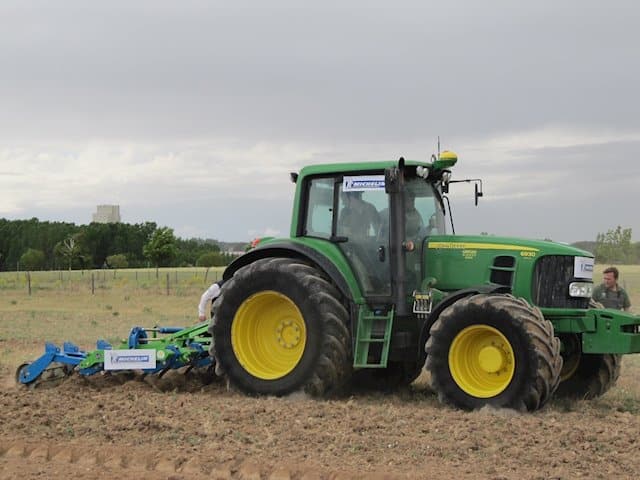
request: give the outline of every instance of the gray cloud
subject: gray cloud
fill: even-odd
[[[434,151],[436,135],[461,155],[457,175],[485,178],[487,196],[480,209],[467,209],[463,187],[451,197],[460,205],[458,228],[575,240],[594,237],[598,231],[635,222],[632,203],[637,202],[639,111],[638,8],[634,2],[491,2],[328,2],[304,7],[298,2],[137,2],[29,4],[5,1],[0,6],[3,27],[0,31],[0,172],[21,172],[22,178],[0,175],[2,215],[87,220],[91,214],[77,206],[119,201],[125,218],[157,220],[181,231],[232,240],[255,231],[288,231],[290,190],[285,173],[306,163],[427,157]],[[262,198],[270,210],[256,212],[257,198]],[[215,225],[206,221],[219,203]],[[232,198],[235,209],[226,211]]]

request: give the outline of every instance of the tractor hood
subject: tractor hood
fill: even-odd
[[[593,254],[589,252],[564,244],[549,241],[525,239],[521,238],[480,235],[434,235],[426,239],[425,247],[431,249],[474,250],[484,250],[496,252],[514,252],[518,254],[525,252],[531,252],[543,254],[581,256],[593,258]],[[538,256],[536,255],[526,254],[522,256]]]
[[[496,284],[508,286],[514,293],[527,298],[531,298],[531,283],[536,266],[539,262],[545,262],[545,268],[552,264],[566,271],[568,276],[592,281],[593,255],[589,252],[566,245],[547,241],[491,236],[439,235],[427,237],[423,243],[424,263],[424,278],[434,278],[436,288],[447,291],[456,290],[483,284]]]

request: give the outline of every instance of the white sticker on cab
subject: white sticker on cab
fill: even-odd
[[[385,175],[363,175],[361,176],[347,176],[343,177],[343,191],[347,192],[352,191],[384,190],[385,186]]]

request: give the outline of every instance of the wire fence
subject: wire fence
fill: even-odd
[[[213,267],[211,268],[185,268],[173,269],[167,268],[153,269],[110,269],[88,270],[71,270],[0,272],[0,290],[24,291],[31,295],[37,295],[38,291],[46,290],[75,291],[85,291],[90,294],[95,294],[97,290],[126,286],[132,288],[150,289],[148,288],[160,289],[168,295],[180,292],[190,288],[199,289],[221,279],[224,267]]]

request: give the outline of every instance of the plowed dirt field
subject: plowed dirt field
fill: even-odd
[[[636,378],[640,368],[626,359],[618,385],[600,400],[568,403],[554,401],[542,411],[527,415],[505,410],[458,411],[440,404],[422,376],[409,390],[392,394],[360,393],[340,400],[320,401],[297,393],[285,398],[250,398],[228,389],[223,382],[204,386],[194,377],[175,374],[165,376],[159,383],[132,376],[71,377],[55,388],[40,387],[33,389],[15,386],[11,371],[2,370],[0,401],[0,479],[79,478],[191,479],[202,478],[274,479],[425,478],[547,479],[552,478],[636,478],[640,476],[638,393]]]

